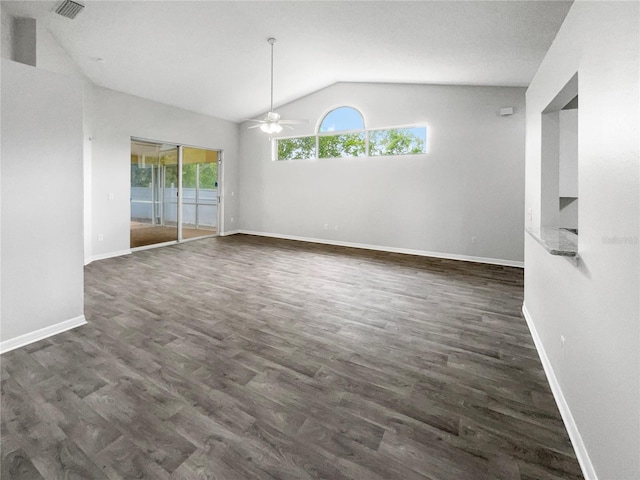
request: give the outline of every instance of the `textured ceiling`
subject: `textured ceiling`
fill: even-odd
[[[48,30],[80,68],[95,84],[153,100],[235,121],[258,115],[269,109],[269,46],[266,39],[272,35],[278,39],[275,48],[275,107],[340,81],[520,86],[528,85],[568,11],[571,1],[387,1],[383,2],[353,1],[90,1],[74,21],[52,13],[60,2],[38,1],[2,2],[2,9],[12,15],[35,17]]]

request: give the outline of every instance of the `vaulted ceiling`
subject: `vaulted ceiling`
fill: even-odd
[[[88,78],[98,85],[168,104],[234,121],[258,115],[269,109],[269,37],[275,37],[275,102],[278,106],[337,82],[373,82],[527,86],[559,28],[571,4],[567,1],[278,1],[89,1],[83,11],[73,21],[53,13],[60,1],[2,2],[2,9],[14,16],[35,17],[52,35]]]

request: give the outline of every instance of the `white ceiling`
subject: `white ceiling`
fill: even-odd
[[[164,103],[234,121],[255,116],[269,109],[269,46],[265,39],[273,35],[278,41],[275,46],[275,103],[276,107],[339,81],[520,86],[527,87],[572,3],[565,1],[347,1],[108,1],[87,0],[85,10],[73,21],[53,13],[60,1],[2,2],[2,9],[13,15],[37,18],[95,84]]]

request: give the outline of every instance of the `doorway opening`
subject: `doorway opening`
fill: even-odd
[[[130,248],[135,249],[174,243],[218,234],[219,216],[219,173],[221,161],[221,151],[180,145],[136,139],[131,140],[131,197]]]

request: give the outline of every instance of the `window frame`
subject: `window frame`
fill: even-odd
[[[367,130],[367,124],[365,120],[365,117],[360,109],[352,106],[346,105],[340,105],[342,106],[333,107],[325,112],[320,118],[316,126],[315,131],[316,135],[337,133],[338,132],[351,132]],[[336,130],[332,132],[321,132],[322,125],[328,116],[332,113],[343,108],[349,109],[357,112],[362,121],[362,129]]]
[[[284,136],[280,136],[272,138],[272,161],[278,162],[341,159],[383,158],[412,156],[428,154],[428,142],[427,136],[429,128],[426,122],[383,127],[367,128],[367,124],[364,116],[358,108],[347,105],[330,108],[329,110],[320,117],[313,134]],[[394,130],[415,129],[417,128],[423,128],[425,133],[424,147],[424,151],[420,153],[410,153],[387,155],[370,155],[370,133],[375,131]],[[320,157],[320,137],[354,134],[361,134],[364,133],[365,150],[364,155],[360,156],[330,157]],[[320,129],[327,116],[339,108],[348,108],[354,110],[361,116],[364,129],[337,130],[328,132],[321,132]],[[282,140],[304,138],[307,137],[315,137],[315,156],[310,158],[298,159],[286,158],[288,159],[278,159],[278,142]]]
[[[318,135],[315,133],[310,135],[284,136],[280,136],[272,139],[272,161],[299,161],[318,160]],[[309,137],[313,137],[315,140],[315,156],[307,158],[296,159],[292,158],[283,159],[279,159],[278,149],[278,142],[281,140],[285,140],[302,138],[306,138]]]
[[[341,105],[330,109],[321,116],[315,130],[316,140],[316,159],[321,160],[332,159],[366,158],[368,153],[368,131],[364,115],[358,108],[348,105]],[[320,157],[320,137],[327,137],[341,135],[361,134],[364,133],[364,143],[365,141],[364,155],[360,156]],[[330,114],[341,109],[349,109],[355,111],[359,116],[362,122],[362,128],[357,129],[339,130],[321,132],[321,129],[324,122]]]

